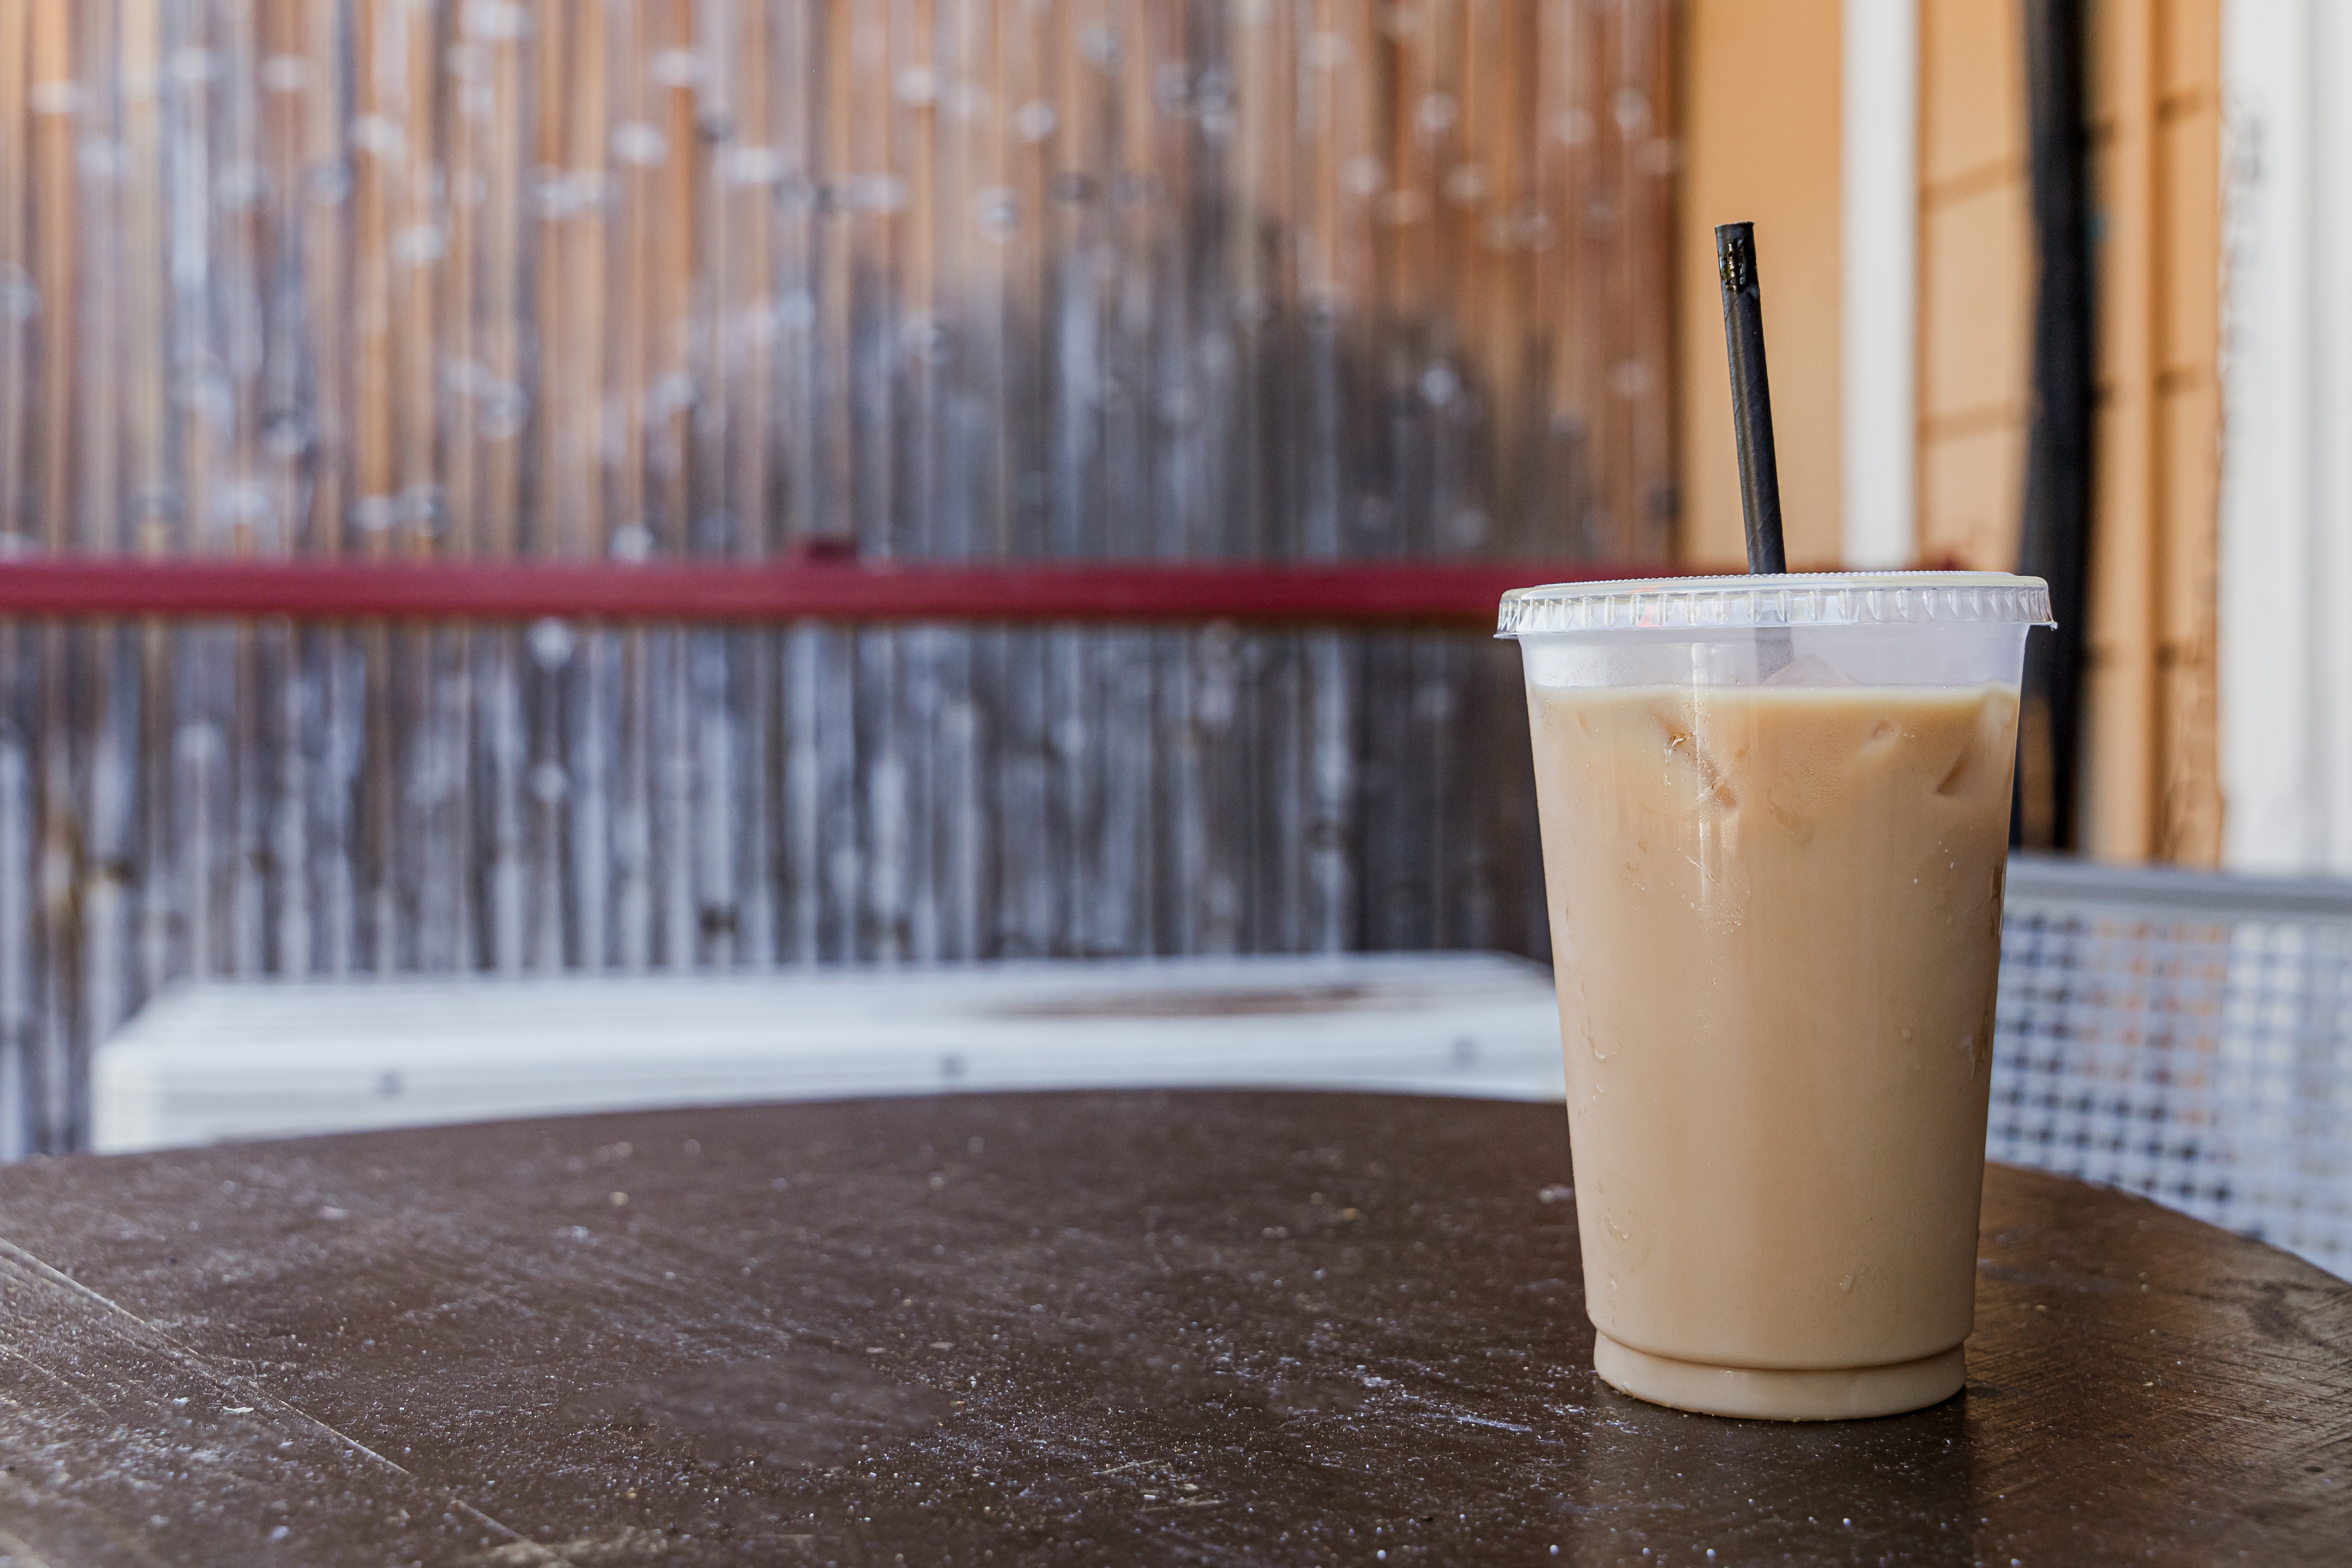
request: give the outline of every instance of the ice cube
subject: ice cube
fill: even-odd
[[[1818,656],[1809,654],[1797,658],[1765,678],[1761,684],[1768,686],[1832,687],[1852,686],[1857,683]]]

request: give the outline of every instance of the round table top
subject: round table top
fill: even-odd
[[[60,1568],[89,1563],[1185,1563],[2342,1562],[2352,1540],[2352,1284],[2144,1201],[2011,1168],[1989,1172],[1969,1388],[1939,1407],[1879,1421],[1790,1426],[1680,1414],[1625,1398],[1595,1380],[1582,1306],[1564,1121],[1557,1106],[1338,1094],[1128,1092],[922,1098],[578,1118],[36,1163],[0,1172],[0,1552]]]

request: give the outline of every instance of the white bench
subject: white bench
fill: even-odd
[[[1459,953],[996,964],[947,969],[835,970],[794,975],[218,983],[186,986],[157,1000],[94,1053],[92,1091],[94,1147],[114,1152],[253,1138],[648,1107],[948,1091],[1124,1087],[1286,1086],[1559,1100],[1564,1093],[1554,994],[1548,969],[1515,957]]]

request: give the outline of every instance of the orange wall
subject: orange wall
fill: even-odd
[[[1921,19],[1918,530],[1920,558],[1978,569],[2013,570],[2019,541],[2031,384],[2031,337],[2033,273],[2021,0],[1922,0]]]
[[[2219,854],[2221,814],[2216,751],[2215,524],[2218,513],[2220,294],[2219,0],[2096,5],[2088,43],[2098,277],[2096,442],[2080,848],[2102,858],[2212,863]],[[2020,0],[1922,0],[1920,511],[1921,555],[1982,568],[2010,568],[2017,547],[2030,402],[2032,251]]]
[[[1676,269],[1682,497],[1679,553],[1685,563],[1736,567],[1744,561],[1744,546],[1712,228],[1717,223],[1752,219],[1757,230],[1786,537],[1792,565],[1834,563],[1841,544],[1841,88],[1839,0],[1691,0],[1686,8],[1685,159]]]
[[[2081,848],[2105,858],[2214,861],[2222,810],[2216,765],[2215,548],[2220,457],[2219,0],[2137,0],[2091,7],[2090,58],[2098,252],[2098,398]],[[1840,5],[1836,0],[1688,0],[1685,175],[1676,265],[1683,559],[1695,564],[1738,564],[1743,545],[1711,230],[1720,221],[1757,221],[1790,554],[1797,564],[1832,563],[1840,549]],[[1993,570],[2015,565],[2030,407],[2032,254],[2021,0],[1920,0],[1920,99],[1917,521],[1920,558]]]
[[[2106,859],[2217,862],[2222,825],[2217,749],[2217,537],[2221,445],[2220,0],[2094,7],[2092,102],[2095,197],[2099,216],[2098,419],[2086,689],[2084,850]]]

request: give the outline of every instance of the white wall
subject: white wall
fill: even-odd
[[[2352,873],[2352,308],[2347,308],[2347,257],[2352,257],[2352,105],[2337,85],[2352,78],[2352,10],[2336,0],[2223,0],[2227,306],[2223,371],[2225,443],[2220,565],[2221,745],[2227,865],[2247,870]]]
[[[1843,554],[1849,569],[1911,566],[1918,554],[1916,491],[1919,79],[1917,0],[1845,0],[1842,19],[1843,458]]]

